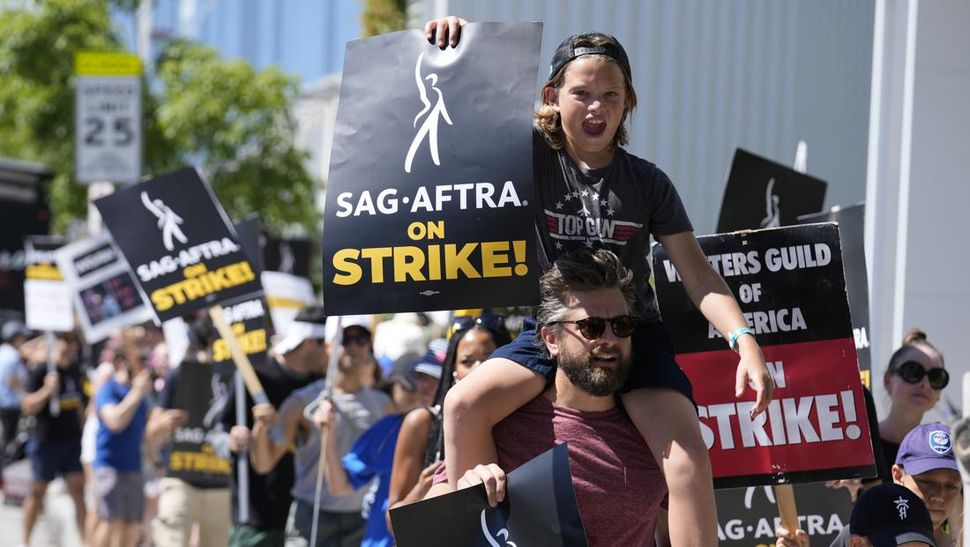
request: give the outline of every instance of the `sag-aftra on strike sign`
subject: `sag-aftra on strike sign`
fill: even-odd
[[[159,320],[163,321],[261,290],[258,278],[224,212],[209,188],[194,169],[186,168],[128,187],[95,202],[116,244],[125,257],[146,300],[150,302]]]
[[[656,285],[661,311],[673,337],[678,361],[692,382],[701,423],[701,431],[710,452],[716,487],[726,487],[872,476],[876,473],[847,300],[837,225],[829,223],[707,236],[697,238],[711,265],[719,272],[737,297],[745,317],[759,341],[776,387],[769,409],[754,419],[749,416],[754,401],[737,401],[733,392],[738,357],[688,299],[677,272],[660,245],[653,248]]]
[[[348,42],[328,185],[323,241],[323,279],[325,304],[329,315],[523,305],[536,302],[538,274],[532,201],[532,116],[541,26],[536,23],[495,24],[483,23],[464,26],[459,47],[440,50],[416,30]]]

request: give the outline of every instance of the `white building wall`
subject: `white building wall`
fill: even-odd
[[[970,189],[967,161],[970,156],[970,45],[970,4],[964,0],[924,0],[919,2],[914,74],[909,183],[909,219],[905,245],[905,283],[901,308],[897,314],[902,317],[894,342],[911,326],[918,326],[927,331],[930,341],[944,352],[952,380],[945,394],[956,406],[961,406],[961,376],[970,369],[967,332],[969,326],[970,289],[966,274],[970,271],[970,244],[967,239]],[[946,417],[941,408],[936,419]]]

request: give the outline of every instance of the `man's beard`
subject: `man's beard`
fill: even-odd
[[[559,355],[557,364],[573,385],[594,396],[606,396],[618,392],[627,379],[631,365],[630,356],[621,352],[618,357],[615,368],[605,368],[592,365],[593,355],[587,352],[576,354],[563,350]]]

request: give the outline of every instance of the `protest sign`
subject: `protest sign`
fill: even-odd
[[[54,252],[64,244],[61,238],[53,236],[28,236],[25,240],[25,270],[24,291],[26,326],[34,330],[67,332],[74,329],[74,320],[71,287],[64,279],[55,262]]]
[[[176,384],[169,389],[174,389],[173,407],[187,411],[188,419],[184,424],[176,428],[173,434],[172,445],[167,464],[168,476],[184,479],[197,486],[228,486],[230,467],[227,433],[219,420],[226,406],[231,385],[233,368],[231,362],[215,363],[202,363],[192,360],[185,360],[180,366],[172,379]]]
[[[114,330],[152,320],[152,312],[144,303],[123,259],[108,235],[101,235],[71,243],[55,251],[55,259],[62,274],[71,287],[79,321],[86,340],[92,344],[105,338]]]
[[[25,238],[31,234],[48,234],[50,215],[40,188],[29,188],[25,190],[19,188],[0,193],[0,216],[4,221],[4,229],[0,231],[0,310],[12,310],[20,313],[24,312],[25,248]]]
[[[209,188],[194,169],[185,168],[120,190],[95,201],[106,225],[124,256],[146,301],[151,304],[159,321],[165,321],[217,303],[230,300],[260,291],[259,280],[224,212]]]
[[[478,23],[464,26],[459,46],[440,50],[415,29],[347,43],[328,185],[323,242],[323,287],[327,315],[529,305],[537,300],[538,274],[532,201],[532,116],[541,32],[541,23]]]
[[[263,250],[264,259],[266,266],[266,270],[279,272],[307,278],[311,277],[311,260],[312,244],[309,239],[299,238],[283,238],[266,235],[264,239],[265,243]]]
[[[870,369],[871,365],[869,333],[869,315],[868,282],[864,243],[864,217],[865,205],[862,203],[846,207],[833,207],[830,211],[799,216],[799,223],[806,224],[824,222],[838,222],[847,291],[855,343],[863,385],[871,389]]]
[[[276,333],[286,333],[299,311],[308,306],[316,304],[317,300],[311,284],[308,279],[285,273],[269,271],[264,271],[261,275],[262,282],[273,326]]]
[[[264,262],[262,248],[262,244],[263,236],[261,232],[261,223],[258,215],[254,213],[248,216],[243,220],[234,224],[234,228],[236,232],[237,238],[250,262],[253,272],[258,276],[264,269]]]
[[[766,411],[754,419],[749,418],[754,401],[736,401],[733,391],[738,357],[689,300],[677,272],[660,245],[653,248],[658,300],[674,341],[678,361],[693,384],[704,441],[710,450],[716,487],[728,487],[874,476],[876,472],[847,303],[838,230],[832,223],[747,232],[698,237],[707,259],[737,296],[745,318],[757,337],[776,385],[773,400]]]
[[[266,314],[266,304],[261,296],[245,297],[238,301],[226,303],[222,306],[225,317],[241,348],[253,366],[265,362],[267,349]],[[231,364],[233,360],[228,343],[221,337],[212,342],[212,358],[214,363],[227,363]]]
[[[716,231],[722,233],[746,229],[771,228],[798,224],[798,215],[819,212],[823,205],[827,182],[797,171],[791,168],[738,148],[735,153],[725,191]]]
[[[584,529],[578,511],[569,468],[567,444],[559,444],[507,474],[506,499],[494,509],[489,507],[483,485],[468,488],[391,510],[390,514],[393,526],[396,544],[402,547],[418,546],[427,547],[490,547],[498,545],[539,545],[551,547],[578,547],[587,545]]]
[[[775,543],[775,530],[781,523],[774,491],[770,486],[754,486],[745,488],[716,490],[719,546],[728,547],[769,547]],[[844,488],[836,489],[828,488],[822,483],[797,484],[795,491],[799,509],[798,526],[808,534],[813,545],[828,545],[848,523],[853,504],[848,491]]]
[[[141,174],[142,138],[141,65],[137,55],[117,52],[84,51],[77,54],[75,62],[76,89],[75,110],[75,137],[76,181],[83,183],[104,181],[122,183],[135,183]]]

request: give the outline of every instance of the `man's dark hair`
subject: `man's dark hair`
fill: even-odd
[[[619,258],[611,251],[604,249],[582,249],[557,259],[553,267],[540,277],[540,302],[535,311],[537,323],[541,326],[561,319],[568,309],[567,298],[568,291],[586,291],[615,288],[621,291],[632,311],[635,300],[635,291],[632,272],[624,266]]]

